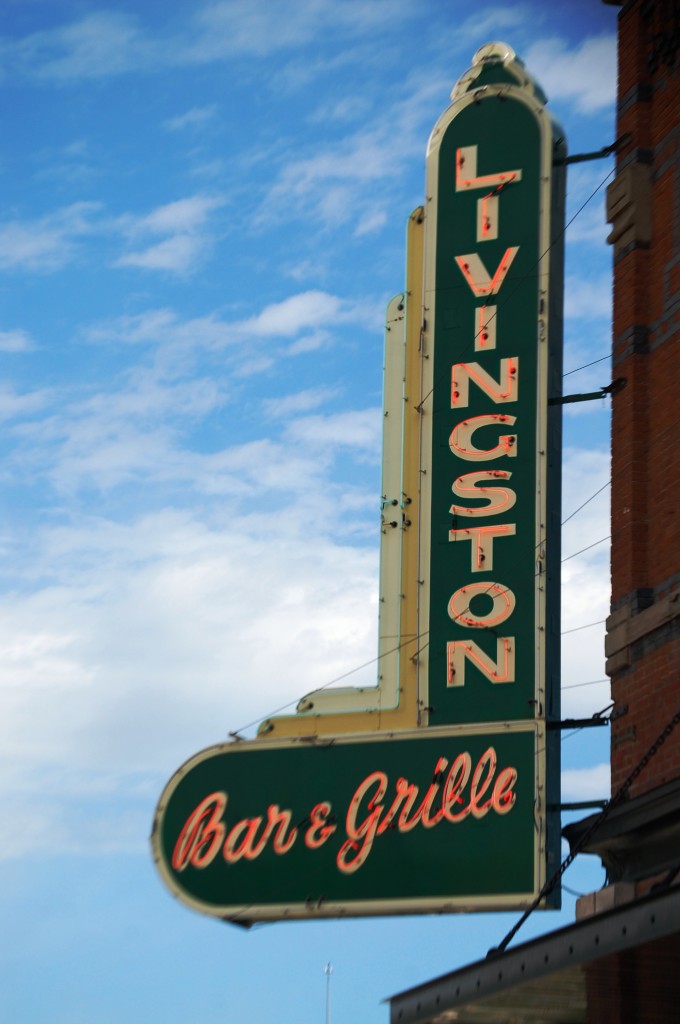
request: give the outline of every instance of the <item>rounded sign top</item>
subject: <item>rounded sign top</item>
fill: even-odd
[[[503,62],[508,62],[516,59],[516,54],[512,47],[505,43],[500,42],[491,42],[484,45],[477,50],[473,57],[472,66],[478,65],[490,60],[499,60]]]
[[[489,86],[508,86],[524,90],[541,105],[547,104],[547,98],[540,86],[526,68],[524,63],[509,44],[501,41],[495,41],[483,45],[475,52],[471,66],[456,82],[451,93],[452,102],[472,90],[484,89]]]

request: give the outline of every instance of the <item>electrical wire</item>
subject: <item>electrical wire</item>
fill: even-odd
[[[611,535],[607,535],[607,536],[567,556],[561,559],[562,564],[563,563],[603,543],[608,540],[611,540]]]
[[[567,634],[593,627],[593,626],[600,625],[606,622],[606,619],[600,620],[562,631],[561,635],[563,636]]]
[[[377,663],[384,658],[403,649],[410,644],[420,642],[429,633],[423,633],[419,635],[412,634],[404,641],[391,649],[349,670],[320,686],[314,688],[314,692],[325,690],[361,670]],[[254,720],[239,728],[232,731],[228,734],[236,739],[243,732],[255,725],[279,714],[296,705],[303,699],[305,695],[297,697],[267,714]],[[413,656],[417,656],[427,645],[419,647]]]
[[[563,378],[575,373],[579,372],[579,371],[597,364],[611,359],[611,353],[605,356],[576,368],[563,373]]]
[[[611,478],[601,487],[576,509],[562,521],[561,525],[563,526],[573,518],[579,512],[612,483]]]
[[[601,684],[604,683],[609,682],[609,678],[600,679],[576,684],[570,684],[565,686],[561,686],[561,691],[577,688]]]

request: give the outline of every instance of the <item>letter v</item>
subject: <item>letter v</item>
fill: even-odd
[[[475,296],[484,297],[497,294],[520,247],[515,246],[507,248],[492,278],[490,276],[478,254],[474,253],[455,257],[457,264]]]

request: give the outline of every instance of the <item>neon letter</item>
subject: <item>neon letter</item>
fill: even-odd
[[[451,766],[444,788],[442,806],[444,817],[450,822],[455,823],[465,818],[470,812],[470,806],[463,806],[461,810],[456,813],[451,812],[451,805],[456,804],[464,804],[461,794],[467,783],[471,772],[471,757],[467,751],[458,755]]]
[[[323,845],[326,841],[336,830],[336,825],[332,824],[328,824],[328,819],[331,812],[331,804],[328,802],[323,802],[314,806],[310,814],[310,824],[305,835],[305,844],[310,849],[316,849]]]
[[[497,650],[495,663],[473,640],[447,642],[447,687],[463,686],[465,682],[465,667],[467,658],[484,674],[491,683],[511,683],[515,681],[515,637],[497,638]]]
[[[515,607],[515,597],[513,592],[499,583],[480,582],[467,585],[459,589],[451,598],[448,605],[448,613],[451,618],[460,625],[475,628],[494,627],[499,625],[511,615]],[[471,611],[470,605],[476,596],[488,596],[492,601],[492,607],[486,615],[477,615]]]
[[[267,841],[267,832],[265,831],[259,842],[254,841],[262,822],[261,816],[249,819],[244,819],[236,824],[229,833],[223,846],[223,856],[228,863],[233,863],[244,857],[248,860],[254,860],[259,856]]]
[[[522,177],[522,171],[518,169],[481,176],[477,176],[477,157],[478,149],[477,145],[458,148],[456,152],[456,191],[469,190],[484,188],[497,188],[511,183],[520,181]]]
[[[484,351],[496,348],[497,308],[495,305],[483,305],[475,308],[475,351]]]
[[[455,259],[464,277],[473,293],[477,297],[483,297],[498,294],[510,267],[519,249],[518,245],[507,248],[493,276],[490,276],[478,254],[474,253],[456,256]]]
[[[487,195],[477,200],[477,241],[483,241],[494,240],[498,238],[499,226],[499,198],[497,192],[492,192]]]
[[[493,568],[493,542],[494,536],[513,536],[516,532],[516,524],[500,524],[488,526],[460,529],[453,529],[449,531],[449,540],[453,542],[471,541],[471,572],[488,571]],[[484,538],[488,538],[488,545],[483,544]]]
[[[470,800],[471,812],[474,817],[479,819],[485,816],[493,803],[493,794],[481,805],[479,801],[490,787],[498,763],[494,747],[489,747],[482,756],[475,769],[470,786],[471,792]],[[486,768],[486,776],[482,776]]]
[[[453,492],[459,497],[469,497],[482,499],[488,502],[487,506],[468,507],[459,505],[452,505],[449,510],[452,514],[471,517],[497,515],[508,510],[514,506],[516,501],[516,492],[510,488],[494,487],[478,487],[477,483],[483,481],[490,481],[499,479],[509,480],[513,473],[506,471],[497,470],[488,472],[475,472],[462,475],[455,480],[452,486]]]
[[[273,849],[276,854],[284,854],[288,852],[294,843],[297,837],[297,829],[293,827],[286,838],[286,830],[290,827],[292,814],[289,810],[280,810],[279,805],[270,805],[268,809],[267,836],[276,828],[276,834],[273,841]]]
[[[216,792],[206,797],[195,809],[185,823],[175,846],[171,861],[174,870],[183,871],[189,864],[198,869],[208,866],[214,859],[224,838],[225,828],[222,819],[227,802],[227,795],[223,792]]]
[[[348,838],[339,850],[336,860],[338,869],[345,874],[353,873],[364,863],[373,845],[383,807],[379,802],[384,798],[387,787],[387,776],[382,772],[377,771],[372,773],[360,784],[351,800],[346,817],[346,830]],[[369,814],[361,824],[357,825],[357,812],[362,799],[372,786],[377,786],[375,794],[368,802]]]
[[[451,408],[463,408],[469,404],[469,384],[471,380],[497,404],[518,401],[518,378],[519,362],[518,357],[503,358],[500,362],[500,380],[496,381],[492,376],[477,363],[460,363],[452,365],[451,388]]]
[[[501,815],[508,813],[514,805],[516,800],[516,794],[512,791],[518,776],[517,770],[513,767],[509,767],[500,771],[494,787],[492,802],[493,809],[497,813]]]
[[[449,444],[453,454],[469,461],[489,461],[502,456],[515,457],[517,453],[516,435],[501,435],[496,446],[490,449],[480,449],[473,445],[471,439],[474,432],[481,427],[498,423],[513,426],[517,417],[500,414],[490,414],[475,417],[462,421],[455,427],[450,436]]]

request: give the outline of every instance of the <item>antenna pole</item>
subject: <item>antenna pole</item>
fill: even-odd
[[[324,967],[324,972],[326,976],[326,1009],[325,1024],[331,1024],[331,976],[334,971],[330,962]]]

